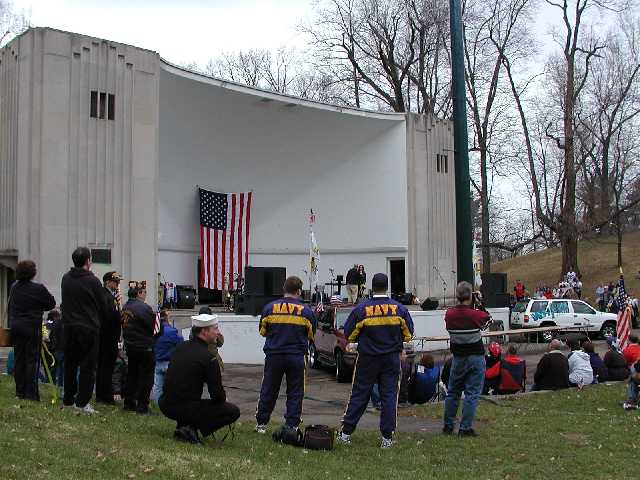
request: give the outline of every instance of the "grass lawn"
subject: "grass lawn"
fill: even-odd
[[[593,303],[595,298],[595,289],[598,284],[616,282],[619,276],[619,271],[617,267],[617,240],[615,236],[579,240],[578,261],[582,276],[583,288],[583,299]],[[561,260],[561,251],[558,247],[502,261],[492,265],[492,271],[507,273],[508,277],[508,292],[513,292],[513,285],[518,278],[522,279],[528,289],[532,294],[540,283],[551,287],[556,286],[560,278]],[[640,295],[640,281],[635,277],[640,269],[640,232],[634,232],[623,235],[623,270],[625,274],[625,283],[628,291],[635,295]]]
[[[623,412],[620,404],[626,392],[624,384],[592,386],[582,391],[568,391],[530,396],[496,404],[481,402],[478,412],[477,429],[482,436],[477,439],[461,439],[435,434],[397,434],[397,443],[392,450],[380,451],[377,433],[355,432],[352,446],[338,446],[333,452],[318,452],[274,444],[268,436],[260,436],[252,432],[252,424],[239,424],[235,439],[220,443],[209,439],[204,447],[174,442],[171,436],[175,425],[159,415],[143,418],[116,408],[101,407],[101,416],[87,417],[43,402],[39,404],[14,400],[12,378],[0,375],[0,479],[7,479],[198,478],[269,479],[273,478],[350,480],[386,478],[555,479],[560,478],[619,479],[640,477],[638,468],[640,412]],[[443,409],[439,404],[411,410],[401,410],[402,414],[440,418]],[[50,391],[43,389],[43,397],[50,398]]]

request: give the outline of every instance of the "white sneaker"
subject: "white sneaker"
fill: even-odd
[[[257,424],[255,427],[255,432],[261,434],[265,434],[266,432],[266,427],[268,427],[264,424]]]
[[[637,404],[632,403],[628,402],[624,402],[623,406],[624,410],[637,410],[638,408]]]
[[[342,432],[343,431],[339,431],[336,436],[336,442],[341,444],[350,445],[351,443],[351,436]]]
[[[387,449],[391,448],[394,444],[393,439],[389,438],[382,437],[380,448],[383,449]]]
[[[93,415],[98,414],[98,411],[94,409],[91,405],[92,404],[87,403],[84,407],[79,407],[74,405],[74,409],[82,413],[89,415]]]

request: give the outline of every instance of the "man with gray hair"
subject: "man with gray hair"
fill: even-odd
[[[488,313],[474,309],[472,305],[472,285],[464,280],[456,286],[456,297],[459,304],[447,310],[445,317],[446,328],[450,336],[450,348],[453,358],[444,409],[444,422],[443,433],[452,435],[461,395],[463,391],[465,395],[458,435],[462,437],[467,436],[473,437],[478,436],[473,428],[473,422],[480,395],[482,391],[485,371],[484,346],[482,341],[481,332],[488,322],[490,317]]]
[[[569,387],[569,366],[567,358],[562,352],[563,343],[557,339],[553,339],[549,344],[546,352],[541,358],[537,366],[534,376],[534,384],[532,388],[533,391],[544,390],[554,390],[565,389]]]

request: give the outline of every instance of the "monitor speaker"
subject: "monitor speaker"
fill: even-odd
[[[283,293],[283,288],[286,278],[286,268],[282,267],[264,267],[264,295],[269,296],[281,296]]]
[[[178,296],[177,305],[178,308],[190,309],[194,308],[196,301],[196,294],[195,290],[193,286],[187,285],[177,285],[177,298]]]
[[[238,296],[234,306],[234,313],[242,315],[249,315],[256,316],[260,315],[265,305],[282,297],[279,295],[275,296],[257,295],[245,295],[247,294]]]
[[[493,308],[497,306],[497,300],[496,295],[506,293],[507,283],[507,275],[504,273],[492,273],[488,274],[481,274],[482,284],[481,289],[484,305],[489,308]]]
[[[435,310],[437,309],[439,305],[439,301],[437,299],[427,298],[421,305],[422,310],[426,311]]]

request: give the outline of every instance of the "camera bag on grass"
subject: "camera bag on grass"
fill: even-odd
[[[304,448],[315,450],[332,450],[334,445],[334,430],[325,425],[311,425],[305,428],[303,443]]]

